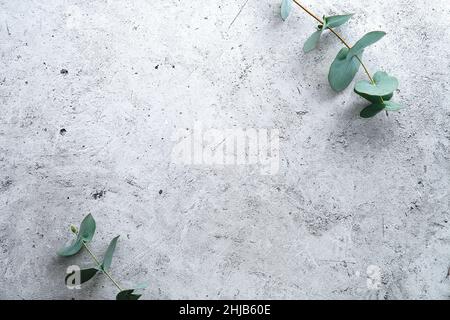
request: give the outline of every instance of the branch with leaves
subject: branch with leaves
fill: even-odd
[[[365,64],[363,62],[363,54],[366,48],[374,44],[387,34],[381,31],[376,31],[370,32],[365,35],[351,47],[340,34],[333,29],[343,25],[350,20],[353,14],[331,16],[320,18],[303,5],[297,0],[282,0],[281,9],[281,16],[283,20],[287,19],[292,9],[294,3],[319,23],[316,31],[310,36],[304,45],[303,49],[306,54],[313,51],[317,46],[323,33],[328,30],[333,34],[346,46],[340,50],[335,59],[331,65],[328,76],[328,80],[330,85],[334,91],[339,92],[343,91],[351,84],[360,68],[361,65],[368,77],[369,81],[358,81],[355,86],[354,92],[371,103],[361,111],[360,116],[364,118],[370,118],[375,116],[382,111],[398,111],[402,108],[400,104],[391,101],[395,92],[398,88],[399,84],[398,80],[394,77],[389,75],[385,72],[379,71],[372,76]]]
[[[116,297],[117,300],[138,300],[142,295],[134,293],[136,289],[124,289],[119,285],[117,281],[113,279],[110,273],[110,268],[113,256],[119,236],[115,237],[110,243],[104,255],[102,263],[91,250],[88,245],[92,240],[94,236],[96,228],[96,223],[92,215],[90,214],[83,219],[79,229],[72,225],[70,228],[72,232],[76,235],[76,239],[72,243],[72,244],[58,251],[58,255],[65,257],[76,255],[78,253],[84,248],[92,258],[96,265],[90,268],[82,269],[79,271],[74,271],[66,276],[65,282],[69,285],[68,281],[74,276],[76,272],[80,272],[79,277],[79,284],[82,284],[92,279],[96,275],[100,273],[105,275],[116,286],[119,291]]]

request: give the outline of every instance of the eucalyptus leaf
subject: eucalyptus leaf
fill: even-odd
[[[373,96],[385,96],[391,94],[398,88],[399,84],[398,80],[394,77],[390,76],[385,72],[378,72],[373,76],[374,83],[367,81],[360,81],[356,84],[355,89],[356,92],[365,94]]]
[[[292,9],[292,0],[282,0],[281,7],[281,16],[284,21],[287,19]]]
[[[137,300],[142,296],[139,294],[134,294],[134,289],[126,289],[128,290],[124,290],[118,293],[116,297],[116,300]]]
[[[391,111],[395,112],[401,110],[403,107],[399,104],[395,102],[389,101],[385,101],[385,108],[387,111]]]
[[[355,89],[354,92],[363,98],[373,103],[379,103],[381,102],[380,96],[374,96],[358,92]],[[384,101],[388,101],[392,99],[393,95],[393,93],[390,94],[385,96],[383,96],[381,97]]]
[[[362,56],[365,48],[381,39],[386,33],[379,31],[375,31],[367,34],[356,43],[351,49],[345,48],[341,49],[330,68],[328,79],[331,86],[335,91],[339,92],[347,88],[353,80],[360,67],[360,60],[362,60]]]
[[[91,241],[94,235],[96,227],[95,221],[91,214],[88,214],[83,220],[80,226],[80,229],[75,240],[69,246],[59,250],[58,255],[66,257],[75,255],[82,249],[83,243],[87,243]],[[74,229],[72,228],[72,230],[76,230]]]
[[[94,268],[90,268],[88,269],[84,269],[80,270],[80,284],[82,284],[88,281],[94,277],[97,274],[98,270],[99,269]],[[67,275],[65,279],[65,283],[67,284],[68,279],[77,271],[73,271],[72,273]]]
[[[339,15],[327,17],[325,17],[324,21],[327,27],[330,28],[335,28],[340,26],[346,23],[350,20],[353,15],[354,14],[348,14],[346,15]]]
[[[375,103],[370,105],[361,111],[360,116],[363,118],[371,118],[375,116],[379,113],[385,109],[385,105],[380,103]]]
[[[326,17],[323,18],[324,24],[318,26],[318,31],[312,34],[305,43],[303,48],[303,52],[308,53],[314,50],[317,46],[321,36],[324,30],[331,28],[335,28],[344,24],[354,15],[352,13],[348,15],[341,15]]]
[[[356,56],[351,55],[349,48],[342,48],[331,65],[328,77],[329,82],[332,88],[337,92],[341,91],[348,87],[353,80],[360,67],[360,63],[357,58],[362,59],[362,52]]]
[[[79,235],[84,243],[89,243],[92,239],[95,233],[96,227],[96,223],[92,215],[88,214],[83,220],[80,226],[80,228]]]
[[[354,56],[360,54],[364,49],[373,44],[377,42],[386,35],[386,33],[381,31],[372,31],[374,32],[370,32],[365,35],[358,41],[356,43],[350,50],[350,55]]]
[[[305,43],[303,49],[304,52],[307,53],[312,51],[316,48],[321,36],[323,29],[320,29],[312,34]]]
[[[66,257],[72,256],[76,254],[82,249],[83,245],[83,243],[80,237],[78,236],[72,243],[72,244],[67,247],[61,249],[56,253],[61,256]]]
[[[114,253],[119,236],[117,236],[111,241],[104,256],[104,258],[101,266],[103,270],[107,271],[110,267],[112,262],[112,258]]]

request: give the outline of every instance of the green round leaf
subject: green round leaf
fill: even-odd
[[[88,214],[83,220],[80,226],[79,236],[83,242],[87,243],[91,241],[95,233],[96,227],[96,223],[92,215]]]
[[[350,55],[354,56],[360,54],[367,47],[377,42],[386,35],[386,33],[381,31],[374,31],[368,33],[361,38],[350,50]]]
[[[316,48],[322,34],[323,30],[321,29],[312,34],[305,43],[303,49],[304,52],[307,53],[312,51]]]
[[[128,290],[124,290],[118,293],[116,297],[116,300],[137,300],[142,296],[139,294],[134,294],[134,289],[126,289]]]
[[[96,227],[95,221],[91,214],[88,214],[83,220],[80,226],[80,229],[77,235],[77,237],[70,246],[64,248],[57,251],[58,255],[66,257],[75,255],[81,250],[83,246],[83,242],[87,243],[91,241],[94,235]]]
[[[281,16],[284,21],[287,19],[292,9],[292,0],[282,0],[281,7]]]
[[[79,236],[73,242],[70,246],[61,249],[56,253],[61,256],[66,257],[72,256],[76,254],[81,250],[83,245],[82,241]]]
[[[355,89],[354,92],[363,98],[373,103],[380,103],[381,101],[380,96],[373,96],[358,92]],[[393,93],[390,94],[382,97],[383,101],[388,101],[392,99],[393,95]]]
[[[119,236],[117,236],[111,241],[104,256],[104,258],[101,266],[103,270],[107,270],[106,271],[110,268],[113,256]]]
[[[333,89],[337,92],[343,91],[345,89],[350,85],[358,71],[360,67],[360,63],[356,57],[349,54],[350,50],[347,48],[342,48],[333,62],[330,68],[328,78],[330,84]],[[362,52],[358,57],[362,60]]]
[[[373,79],[375,83],[374,84],[368,81],[360,81],[356,84],[355,89],[356,92],[366,94],[372,96],[385,96],[391,94],[398,88],[399,84],[398,80],[394,77],[390,76],[385,72],[378,72],[374,75]]]
[[[346,23],[350,20],[353,15],[354,14],[349,14],[345,15],[339,15],[327,17],[326,16],[324,20],[325,22],[327,27],[330,28],[335,28],[340,26]]]
[[[390,101],[385,101],[385,106],[386,110],[395,112],[401,110],[403,108],[400,104]]]
[[[371,118],[375,116],[379,113],[385,109],[385,105],[384,105],[380,103],[376,104],[372,104],[361,111],[360,116],[363,118]]]

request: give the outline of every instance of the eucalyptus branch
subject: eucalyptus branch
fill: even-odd
[[[86,249],[89,254],[93,259],[97,265],[97,268],[101,269],[102,268],[101,264],[95,255],[90,249],[86,243],[83,243],[84,248]],[[106,275],[119,290],[119,291],[123,291],[123,290],[119,284],[114,280],[108,271],[104,270],[102,272]]]
[[[119,236],[115,237],[110,243],[104,255],[102,263],[99,260],[89,247],[87,243],[91,242],[94,236],[96,228],[96,223],[93,217],[90,214],[83,219],[79,230],[75,226],[71,226],[71,231],[76,235],[76,239],[72,243],[72,244],[58,251],[58,255],[65,257],[73,256],[79,252],[84,248],[92,258],[96,265],[93,267],[86,269],[78,269],[69,273],[66,277],[66,283],[70,288],[73,285],[78,286],[92,279],[96,274],[101,273],[107,276],[110,280],[119,290],[119,292],[116,297],[117,300],[138,300],[141,296],[140,294],[136,294],[133,292],[137,289],[124,289],[119,285],[117,281],[113,279],[109,271],[112,261],[113,256]]]
[[[350,85],[357,73],[360,66],[362,66],[370,81],[358,81],[354,90],[358,95],[372,103],[361,112],[361,117],[368,118],[372,117],[384,110],[389,111],[397,111],[402,108],[400,105],[391,101],[394,91],[397,90],[399,84],[397,79],[384,72],[378,71],[373,77],[367,67],[363,62],[362,57],[365,49],[380,40],[386,33],[379,31],[370,32],[363,37],[352,47],[335,29],[349,21],[353,14],[341,15],[320,18],[309,9],[297,0],[282,0],[281,13],[283,20],[287,19],[294,3],[319,23],[318,29],[306,42],[303,49],[306,54],[316,48],[323,32],[327,30],[332,33],[344,44],[345,48],[341,49],[330,68],[328,79],[331,86],[336,92],[342,91]]]

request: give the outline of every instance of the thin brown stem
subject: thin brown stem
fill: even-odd
[[[115,281],[109,273],[109,272],[105,270],[102,266],[102,265],[98,259],[85,242],[82,242],[82,243],[84,247],[95,262],[97,265],[97,269],[99,270],[107,276],[111,281],[119,290],[119,291],[123,291],[122,287]],[[76,235],[78,235],[78,231],[77,228],[72,226],[71,229],[72,232]]]
[[[97,266],[101,266],[101,264],[97,258],[92,252],[88,246],[87,247],[86,243],[83,242],[83,245],[93,259],[97,265]]]
[[[296,4],[312,17],[320,23],[323,24],[323,21],[317,16],[313,13],[307,8],[301,4],[296,0],[293,0]]]
[[[120,285],[116,282],[108,272],[101,267],[101,264],[95,255],[90,249],[87,245],[87,244],[83,242],[83,245],[93,259],[97,265],[98,268],[107,276],[120,291],[124,291],[123,290]]]
[[[308,14],[321,24],[323,25],[324,24],[323,20],[313,13],[306,7],[300,3],[296,0],[292,1]],[[351,47],[343,37],[333,29],[332,28],[328,28],[328,30],[334,34],[348,49],[351,49]],[[357,59],[363,68],[368,77],[373,84],[375,82],[374,81],[368,69],[362,61],[357,55],[356,57]]]

